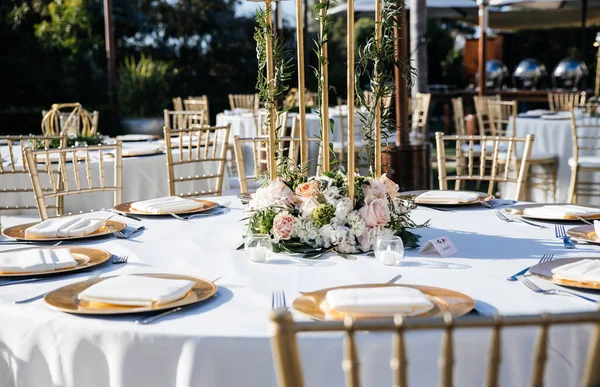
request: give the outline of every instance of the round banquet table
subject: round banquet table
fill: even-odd
[[[130,241],[111,238],[90,240],[82,244],[108,250],[117,255],[130,255],[127,265],[109,265],[101,269],[103,276],[130,273],[179,273],[210,279],[220,277],[217,297],[202,304],[172,315],[150,325],[137,325],[135,316],[93,318],[66,314],[49,309],[42,300],[16,306],[12,301],[32,296],[89,277],[89,273],[58,280],[0,287],[0,385],[4,387],[81,387],[209,387],[228,386],[262,387],[276,385],[269,342],[268,325],[272,291],[283,289],[290,305],[299,292],[346,284],[384,283],[399,273],[403,276],[397,283],[429,285],[453,289],[473,297],[481,314],[497,312],[503,315],[596,311],[597,305],[577,298],[536,294],[518,282],[507,282],[504,278],[534,263],[545,253],[553,253],[558,257],[598,256],[600,247],[581,244],[574,250],[565,250],[560,239],[554,239],[554,228],[539,229],[516,223],[503,223],[494,216],[493,211],[477,206],[449,212],[415,209],[413,219],[418,222],[431,221],[431,227],[416,230],[424,242],[438,236],[448,236],[461,251],[451,258],[422,257],[410,249],[399,267],[380,266],[373,258],[362,256],[350,261],[333,255],[312,262],[279,256],[263,264],[251,263],[237,247],[244,232],[243,211],[235,197],[218,197],[217,202],[233,201],[229,212],[223,215],[184,221],[169,217],[144,218],[142,222],[116,217],[135,226],[144,224],[148,229]],[[546,371],[546,386],[579,386],[591,332],[588,326],[564,327],[550,329],[549,361]],[[342,334],[302,335],[299,342],[307,386],[343,386],[343,373],[340,366],[342,354]],[[455,385],[465,387],[484,385],[490,331],[483,330],[457,331],[455,342]],[[537,330],[528,329],[506,329],[503,335],[501,386],[526,386]],[[412,332],[407,339],[409,362],[409,386],[438,386],[438,362],[441,334],[430,332]],[[376,386],[391,385],[389,362],[391,351],[391,336],[384,334],[363,334],[358,336],[360,364],[364,385]],[[3,227],[27,222],[28,217],[3,217]],[[532,277],[540,286],[551,288],[555,286]],[[308,319],[294,311],[295,319]],[[600,298],[600,294],[592,293],[589,297]],[[15,246],[0,246],[3,251]]]
[[[524,137],[528,134],[535,134],[534,146],[532,150],[533,154],[553,154],[558,156],[557,189],[556,200],[563,203],[567,202],[570,188],[571,170],[568,162],[569,158],[573,157],[573,145],[571,123],[570,119],[555,120],[549,119],[517,117],[516,122],[516,137]],[[545,193],[538,190],[533,190],[531,200],[538,202],[548,202],[549,198]],[[593,197],[587,197],[583,196],[577,201],[581,204],[587,204],[600,205],[600,195]],[[600,183],[600,177],[597,173],[594,175],[581,174],[582,181],[595,181]]]

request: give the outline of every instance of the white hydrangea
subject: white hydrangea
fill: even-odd
[[[357,211],[350,211],[346,217],[346,222],[349,226],[350,230],[350,235],[355,238],[356,238],[362,235],[366,227],[366,225]]]
[[[352,206],[352,202],[348,197],[344,197],[340,199],[335,203],[335,212],[334,216],[338,219],[345,219],[350,211],[352,210],[353,204]]]
[[[319,233],[319,239],[321,239],[323,247],[328,248],[332,246],[336,246],[342,243],[348,243],[349,228],[344,226],[335,226],[331,223],[320,228]]]
[[[294,235],[299,238],[302,243],[308,243],[312,244],[317,238],[318,234],[318,228],[314,224],[310,218],[304,218],[306,219],[301,219],[295,223],[294,228]]]
[[[339,190],[339,188],[335,186],[330,186],[323,191],[323,195],[327,203],[328,204],[332,205],[336,205],[340,195]]]
[[[302,217],[305,218],[311,217],[312,214],[315,209],[319,204],[318,200],[315,198],[308,198],[303,200],[302,204],[300,206],[299,210]]]

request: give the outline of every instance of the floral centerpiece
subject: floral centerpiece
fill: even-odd
[[[384,174],[380,178],[355,176],[355,205],[347,195],[348,185],[347,175],[341,172],[332,172],[307,179],[303,174],[286,173],[284,177],[278,178],[259,188],[252,196],[247,208],[250,213],[248,228],[249,233],[270,235],[274,243],[274,252],[304,253],[306,257],[317,257],[326,252],[334,251],[341,255],[371,251],[378,237],[388,235],[396,235],[401,237],[406,247],[417,247],[419,237],[407,230],[418,226],[410,219],[410,212],[414,205],[412,197],[402,196],[398,193],[400,187]]]

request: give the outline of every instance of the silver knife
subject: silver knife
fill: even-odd
[[[130,214],[121,212],[113,209],[105,209],[105,211],[117,214],[117,215],[128,218],[138,221],[142,221],[143,220],[139,218]]]

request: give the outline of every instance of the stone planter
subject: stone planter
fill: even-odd
[[[145,134],[163,136],[164,118],[162,117],[145,117],[141,118],[121,118],[121,125],[125,134]]]

